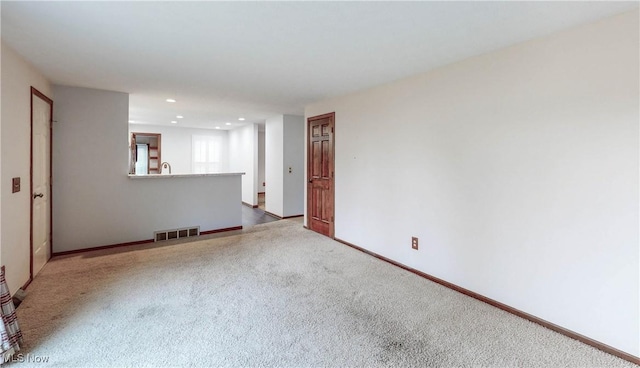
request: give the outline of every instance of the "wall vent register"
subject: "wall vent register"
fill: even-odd
[[[162,241],[192,237],[200,235],[200,229],[199,225],[194,227],[190,227],[177,229],[166,230],[162,230],[154,232],[154,241],[159,242],[157,241]]]

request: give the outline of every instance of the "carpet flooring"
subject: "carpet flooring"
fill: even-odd
[[[429,281],[303,228],[299,219],[266,223],[231,235],[185,243],[155,244],[93,252],[53,259],[29,286],[27,297],[17,311],[25,339],[22,353],[31,358],[48,358],[48,364],[25,362],[11,366],[188,366],[341,367],[349,366],[442,367],[498,366],[505,367],[636,367],[630,363]]]

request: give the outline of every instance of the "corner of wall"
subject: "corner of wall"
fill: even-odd
[[[284,160],[282,147],[283,143],[284,115],[278,115],[266,120],[265,127],[265,178],[266,182],[265,193],[265,210],[282,217],[283,215],[283,192],[284,188],[283,177]]]
[[[283,211],[284,217],[302,215],[304,212],[305,171],[304,152],[305,142],[304,129],[304,117],[297,115],[284,115],[284,125],[283,150],[284,166]]]
[[[253,174],[252,187],[253,187],[252,194],[253,192],[252,199],[253,197],[252,206],[258,206],[259,176],[259,129],[258,125],[254,123],[252,126],[252,146],[251,144],[252,152],[252,168]]]

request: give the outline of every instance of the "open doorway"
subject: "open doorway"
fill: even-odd
[[[131,133],[130,152],[130,174],[138,175],[157,174],[161,174],[161,134],[153,133],[145,133],[133,132]]]

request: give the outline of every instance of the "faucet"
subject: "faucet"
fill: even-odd
[[[169,173],[170,175],[171,173],[171,165],[167,162],[163,162],[161,165],[160,173],[162,174],[163,169],[167,169],[168,167]]]

